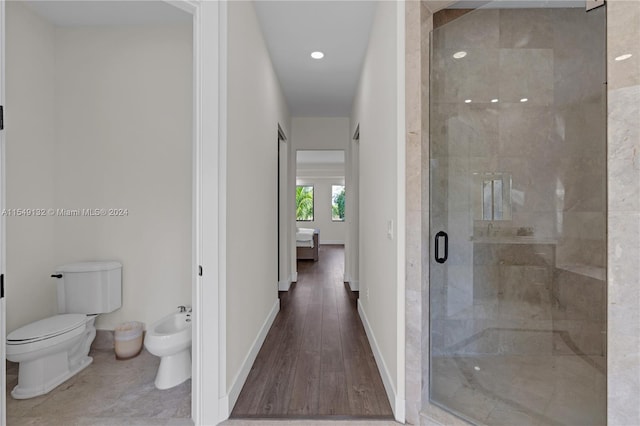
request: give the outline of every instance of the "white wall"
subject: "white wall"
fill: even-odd
[[[344,185],[345,181],[344,176],[329,177],[315,176],[305,177],[302,170],[298,169],[297,185],[314,185],[314,221],[296,221],[296,227],[320,229],[320,244],[344,244],[346,235],[346,226],[345,222],[332,220],[332,185]]]
[[[356,125],[360,125],[359,221],[360,225],[359,258],[360,290],[359,307],[392,406],[397,419],[403,419],[404,376],[400,373],[403,360],[399,355],[399,348],[405,346],[400,337],[404,323],[400,324],[400,305],[405,303],[399,296],[399,289],[404,285],[398,278],[399,267],[398,259],[404,242],[398,231],[403,231],[402,226],[397,226],[399,221],[398,206],[400,202],[398,173],[403,173],[402,160],[398,154],[399,147],[404,151],[403,138],[399,137],[399,127],[404,128],[404,122],[399,123],[399,98],[398,81],[401,77],[397,70],[398,56],[405,54],[398,46],[399,34],[403,37],[404,28],[399,28],[397,6],[395,2],[379,2],[377,8],[370,39],[351,119],[351,135],[355,133]],[[393,221],[393,238],[388,238],[387,231],[389,221]]]
[[[349,134],[349,117],[293,117],[291,120],[291,137],[295,150],[345,150],[350,137]]]
[[[76,261],[114,259],[123,262],[123,307],[116,312],[99,317],[96,326],[101,329],[111,329],[122,321],[139,320],[148,324],[175,309],[177,305],[191,303],[191,212],[192,43],[190,25],[152,27],[55,28],[43,23],[19,2],[10,2],[8,21],[7,89],[9,97],[15,99],[11,121],[14,134],[7,127],[7,187],[9,207],[32,207],[74,209],[91,208],[127,208],[126,217],[64,217],[30,218],[8,221],[7,249],[8,309],[9,330],[57,312],[54,281],[48,278],[55,265]]]
[[[48,208],[54,205],[54,183],[52,177],[55,169],[54,152],[54,27],[34,14],[19,2],[6,2],[6,156],[6,208]],[[49,277],[55,268],[54,253],[54,217],[17,217],[7,216],[6,223],[7,270],[6,274],[7,318],[7,332],[38,319],[55,314],[57,310],[55,286],[55,280]]]
[[[277,124],[281,125],[288,138],[290,128],[287,108],[264,41],[252,2],[228,2],[227,161],[226,292],[226,351],[227,392],[237,393],[251,364],[247,358],[251,352],[254,343],[278,301],[277,264]],[[230,405],[235,402],[231,396]]]
[[[160,27],[58,28],[56,32],[56,146],[55,165],[56,208],[128,208],[128,217],[76,218],[56,217],[56,263],[63,263],[95,259],[115,259],[123,262],[123,307],[116,312],[98,317],[97,328],[111,329],[122,321],[139,320],[149,324],[174,310],[178,304],[191,305],[192,123],[192,38],[190,25]]]

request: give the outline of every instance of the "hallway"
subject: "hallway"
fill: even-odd
[[[383,418],[392,419],[392,412],[363,327],[357,311],[357,297],[343,282],[344,247],[321,245],[319,249],[319,262],[298,261],[298,282],[291,287],[289,292],[280,292],[281,308],[253,366],[232,413],[231,418],[320,418],[324,417],[341,418]]]

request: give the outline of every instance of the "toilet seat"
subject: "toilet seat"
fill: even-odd
[[[60,314],[28,324],[11,332],[7,337],[6,345],[23,345],[56,338],[65,335],[64,339],[81,333],[87,320],[87,316],[83,314]],[[74,329],[78,332],[73,333]]]

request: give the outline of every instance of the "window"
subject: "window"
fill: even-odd
[[[344,221],[345,215],[345,185],[332,185],[332,221]]]
[[[311,185],[297,185],[296,188],[296,221],[314,221],[314,187]]]

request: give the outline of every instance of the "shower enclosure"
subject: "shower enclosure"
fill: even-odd
[[[492,1],[475,10],[465,9],[473,2],[463,2],[434,15],[434,29],[431,34],[430,117],[430,401],[475,424],[544,425],[602,425],[606,423],[606,109],[605,6],[587,11],[585,1]]]

